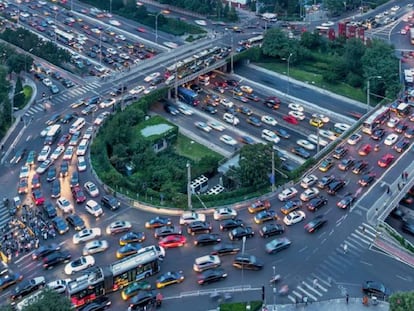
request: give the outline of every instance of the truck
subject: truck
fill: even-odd
[[[410,28],[410,38],[411,44],[413,44],[414,46],[414,28]]]
[[[179,87],[178,88],[178,98],[182,101],[189,105],[194,106],[198,105],[199,101],[197,97],[198,97],[198,94],[190,89],[181,86]]]

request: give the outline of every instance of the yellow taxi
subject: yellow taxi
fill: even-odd
[[[156,288],[160,289],[172,284],[178,284],[184,281],[184,276],[182,272],[180,271],[178,272],[168,272],[161,275],[156,281]]]
[[[311,118],[309,122],[310,125],[320,128],[323,127],[324,123],[322,122],[323,121],[317,118]]]

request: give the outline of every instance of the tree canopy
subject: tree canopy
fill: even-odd
[[[69,299],[65,296],[54,291],[50,290],[44,290],[41,297],[35,302],[23,308],[22,311],[68,311],[73,310],[71,307],[71,303]],[[0,306],[0,311],[11,311],[15,309],[9,305],[4,306]]]
[[[401,311],[414,310],[414,291],[410,291],[412,292],[402,292],[396,293],[390,296],[389,300],[390,306],[390,311]]]

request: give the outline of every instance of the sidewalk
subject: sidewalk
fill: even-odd
[[[413,256],[400,247],[394,245],[380,238],[376,238],[374,242],[375,246],[380,249],[389,254],[390,254],[400,261],[414,268],[414,256]]]

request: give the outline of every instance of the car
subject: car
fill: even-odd
[[[98,107],[96,104],[89,104],[91,105],[87,105],[81,112],[82,115],[87,115],[92,114],[98,111],[99,108]]]
[[[89,181],[87,181],[84,185],[84,187],[86,191],[91,197],[95,197],[99,196],[99,190],[93,182]]]
[[[51,149],[49,145],[44,145],[41,150],[37,158],[37,161],[40,162],[46,161],[51,151]]]
[[[73,170],[71,175],[70,182],[70,186],[71,188],[76,187],[80,186],[79,185],[79,174],[77,170],[75,170],[77,169]]]
[[[46,284],[45,278],[42,276],[38,276],[40,277],[31,278],[33,279],[24,280],[18,284],[16,288],[15,287],[11,294],[10,298],[13,302],[24,297],[39,289],[44,287]]]
[[[319,130],[318,131],[319,135],[326,138],[331,139],[329,140],[333,141],[337,139],[337,137],[333,131],[321,129]]]
[[[220,131],[220,132],[225,130],[227,128],[224,125],[219,122],[215,121],[208,121],[207,124],[207,126],[215,130]]]
[[[123,246],[127,244],[141,243],[145,241],[146,237],[145,233],[143,232],[128,232],[121,236],[119,240],[119,245]]]
[[[60,156],[61,155],[62,155],[65,150],[65,147],[62,145],[58,145],[51,155],[51,157],[50,155],[51,160],[57,160]]]
[[[414,127],[411,127],[407,128],[407,129],[404,134],[404,137],[410,139],[414,137]]]
[[[302,139],[300,139],[296,141],[297,144],[302,147],[306,149],[312,151],[313,149],[314,151],[316,147],[313,143],[312,145],[309,141]]]
[[[327,186],[327,190],[328,194],[332,195],[336,195],[336,193],[344,187],[346,183],[342,180],[336,180],[332,182]]]
[[[338,169],[342,171],[346,171],[350,169],[354,166],[355,162],[355,160],[353,158],[349,157],[350,158],[342,159],[342,160],[338,165]]]
[[[50,90],[52,94],[58,94],[60,91],[58,87],[54,84],[53,83],[50,87]]]
[[[224,107],[228,108],[232,108],[234,105],[234,103],[228,99],[226,98],[222,98],[220,101],[220,102]]]
[[[187,225],[195,221],[204,221],[206,220],[206,216],[204,214],[193,212],[184,212],[181,216],[179,221],[180,225]]]
[[[251,94],[252,92],[253,94],[253,89],[249,86],[243,85],[241,86],[240,87],[240,88],[243,92]]]
[[[300,199],[305,202],[309,201],[317,196],[318,196],[319,192],[318,188],[314,187],[313,187],[306,189],[302,194],[301,192]]]
[[[283,115],[283,120],[290,124],[297,125],[299,123],[297,118],[291,115],[285,115],[284,117]]]
[[[282,238],[277,238],[273,240],[270,242],[266,243],[265,248],[266,252],[269,254],[273,254],[278,252],[289,247],[291,245],[291,241],[288,238],[284,237]]]
[[[403,122],[400,122],[395,126],[394,131],[398,133],[403,133],[408,127],[408,125],[407,124]]]
[[[316,211],[320,208],[327,204],[328,201],[327,200],[324,196],[318,196],[312,199],[311,199],[307,205],[307,209],[311,211]]]
[[[72,280],[69,278],[65,279],[60,279],[53,281],[50,282],[46,284],[46,288],[47,288],[60,294],[65,293],[68,283]]]
[[[352,170],[353,173],[356,174],[360,174],[368,168],[368,162],[364,160],[359,160],[357,161],[356,161]]]
[[[243,237],[250,238],[254,236],[254,232],[252,228],[250,227],[238,227],[233,229],[229,232],[229,236],[230,240],[239,240],[243,238]]]
[[[318,181],[317,186],[318,188],[323,189],[327,188],[329,184],[335,181],[335,176],[331,175],[325,175]]]
[[[253,270],[259,270],[263,269],[264,265],[264,263],[255,256],[254,255],[242,254],[238,254],[233,260],[233,264],[232,262],[233,267],[240,269]]]
[[[45,215],[49,218],[53,218],[57,216],[57,212],[56,209],[51,202],[45,202],[42,206],[43,211]]]
[[[83,172],[87,170],[87,164],[85,159],[86,158],[82,156],[78,156],[77,159],[77,168],[79,172]]]
[[[303,112],[304,111],[304,107],[302,105],[295,103],[289,103],[288,106],[289,109],[295,111]]]
[[[214,268],[216,269],[210,269],[203,271],[199,274],[198,273],[197,282],[200,285],[208,284],[214,282],[219,281],[226,278],[227,274],[223,269],[219,268]]]
[[[358,154],[362,156],[367,156],[372,150],[372,146],[369,144],[365,144],[358,150]]]
[[[286,189],[285,189],[281,192],[278,195],[278,199],[283,202],[286,201],[287,201],[293,198],[297,195],[298,191],[294,187],[290,187]]]
[[[401,208],[397,207],[398,208],[394,208],[391,212],[390,215],[391,217],[396,219],[399,220],[404,221],[405,219],[406,214],[404,212]]]
[[[105,240],[92,240],[94,241],[87,242],[84,247],[82,253],[84,256],[93,254],[105,251],[109,246],[108,242]]]
[[[335,149],[333,154],[332,157],[336,159],[341,159],[348,153],[348,149],[344,146],[343,145],[339,146]]]
[[[305,219],[306,217],[305,213],[302,211],[295,211],[291,212],[283,218],[283,222],[288,226],[298,223]]]
[[[51,269],[60,264],[69,262],[71,258],[71,256],[70,252],[66,251],[59,250],[48,254],[43,257],[42,261],[42,265],[44,269]]]
[[[110,235],[125,232],[131,230],[132,226],[132,224],[128,221],[120,220],[122,221],[115,221],[110,224],[106,227],[106,233]]]
[[[28,178],[22,178],[19,180],[18,187],[18,194],[27,194],[28,192]]]
[[[240,120],[232,114],[230,113],[224,113],[223,116],[223,120],[226,122],[235,126],[239,124],[240,122]]]
[[[172,225],[166,225],[155,229],[154,236],[156,238],[161,238],[165,237],[169,235],[176,234],[182,234],[182,231],[180,226],[175,226],[171,224]]]
[[[64,197],[60,197],[56,202],[57,203],[57,207],[64,213],[72,213],[74,212],[74,208],[72,204]]]
[[[64,269],[64,273],[68,275],[71,275],[75,273],[86,269],[91,267],[95,265],[95,261],[94,257],[90,255],[85,255],[87,256],[82,256],[75,260],[66,264],[65,268]]]
[[[256,224],[260,224],[268,221],[277,220],[278,218],[278,217],[275,211],[271,210],[263,210],[255,215],[254,217],[254,221]]]
[[[72,191],[73,199],[74,199],[76,203],[80,204],[86,201],[86,197],[82,189],[78,186],[74,186],[73,188],[72,186]]]
[[[285,139],[289,139],[290,137],[290,135],[285,129],[281,128],[276,128],[274,131],[276,135],[280,137]]]
[[[59,139],[58,144],[58,146],[64,146],[69,142],[71,138],[71,134],[65,134]]]
[[[304,227],[305,229],[308,233],[312,233],[319,229],[325,225],[327,221],[324,217],[323,215],[319,215],[314,218],[314,219],[307,223]]]
[[[88,140],[92,137],[95,130],[93,126],[91,126],[87,128],[86,129],[82,137],[82,139],[86,139]]]
[[[247,123],[248,123],[257,127],[263,126],[262,125],[262,124],[259,118],[255,116],[250,116],[246,119]]]
[[[248,145],[252,145],[256,143],[256,141],[252,138],[249,136],[244,135],[240,137],[240,142],[241,142]]]
[[[401,153],[407,149],[410,144],[410,142],[409,141],[405,139],[400,139],[393,147],[393,148],[396,152]]]
[[[155,72],[145,77],[144,80],[146,82],[150,82],[160,76],[160,73],[159,72]]]
[[[172,234],[170,235],[169,235],[160,239],[158,243],[160,247],[166,248],[170,248],[181,247],[185,245],[187,241],[185,236],[184,236],[180,234]]]
[[[237,108],[237,112],[239,112],[248,116],[251,116],[253,113],[251,109],[245,106],[240,106],[238,107]]]
[[[33,189],[37,189],[41,187],[40,177],[39,174],[34,174],[32,177],[31,184],[31,188]],[[60,192],[60,182],[59,184],[59,194]],[[53,184],[52,186],[52,191],[53,189]],[[55,182],[56,181],[52,182],[55,183]]]
[[[284,229],[283,225],[276,223],[270,223],[265,225],[260,229],[259,234],[264,238],[266,238],[275,235],[279,235],[284,233]]]
[[[41,190],[40,189],[36,189],[32,191],[32,198],[36,206],[44,205],[45,199]]]
[[[81,135],[80,131],[76,131],[74,134],[73,133],[69,142],[69,146],[77,146],[79,142],[81,137],[80,135]]]
[[[380,158],[377,163],[379,167],[383,168],[387,168],[394,160],[395,159],[394,155],[387,153]]]
[[[66,114],[62,117],[60,121],[62,122],[60,123],[66,124],[70,123],[72,121],[77,117],[77,113],[68,113]]]
[[[290,151],[294,154],[299,156],[305,159],[306,159],[310,158],[311,154],[302,147],[292,147]]]
[[[107,296],[101,296],[91,301],[93,302],[89,302],[85,305],[78,309],[78,311],[97,311],[104,310],[110,307],[112,303]]]
[[[240,250],[240,247],[229,243],[221,243],[219,244],[214,246],[212,252],[211,250],[211,255],[215,255],[220,256],[237,254]]]
[[[243,227],[244,225],[244,224],[243,220],[239,219],[229,219],[222,221],[220,224],[220,230],[222,231],[226,231],[231,230],[238,227]]]
[[[46,125],[48,125],[49,126],[59,122],[60,121],[62,116],[60,115],[62,114],[57,113],[55,114],[54,114],[46,121]]]
[[[280,139],[273,131],[267,129],[263,129],[261,133],[261,137],[267,141],[271,142],[276,144],[279,143]]]
[[[79,244],[85,242],[87,242],[101,236],[101,229],[99,228],[91,228],[89,229],[84,229],[75,234],[74,235],[72,240],[73,242],[73,244]]]
[[[137,86],[131,89],[129,92],[131,95],[137,95],[144,91],[145,90],[145,86],[140,85],[138,86]]]
[[[195,126],[200,129],[208,133],[210,132],[212,128],[207,125],[207,123],[199,121],[197,122],[195,122]]]
[[[158,277],[155,284],[157,289],[163,288],[169,285],[182,283],[184,280],[184,276],[182,271],[178,271],[180,272],[167,272]]]
[[[330,119],[328,116],[322,114],[314,113],[313,115],[312,113],[312,118],[315,118],[320,120],[324,123],[329,123]]]
[[[399,138],[399,136],[398,135],[394,133],[389,133],[391,134],[388,134],[384,141],[384,145],[391,146],[395,144]]]
[[[194,114],[192,113],[194,113],[192,109],[191,109],[186,105],[181,103],[180,105],[179,103],[177,107],[180,112],[185,115],[190,116]]]
[[[112,98],[108,98],[104,100],[99,104],[99,106],[102,110],[103,109],[113,106],[116,102],[116,99]]]
[[[211,233],[204,233],[206,234],[201,234],[196,237],[194,241],[194,245],[198,246],[202,246],[207,245],[220,243],[221,242],[221,238],[219,234]]]
[[[18,273],[6,272],[8,273],[0,277],[0,290],[4,290],[13,285],[18,283],[19,282],[23,279],[23,275]]]
[[[412,220],[404,219],[403,220],[401,228],[402,231],[409,234],[414,235],[414,222]]]
[[[98,203],[94,200],[89,200],[86,202],[85,209],[86,211],[93,216],[98,218],[99,217],[104,213],[102,208],[99,203]]]
[[[358,133],[355,133],[353,134],[348,138],[347,143],[350,145],[355,145],[359,142],[361,141],[362,137],[362,135]]]
[[[51,193],[51,198],[59,198],[61,194],[61,187],[60,180],[55,180],[52,182]]]
[[[224,135],[220,136],[220,141],[221,141],[228,145],[232,146],[236,146],[238,144],[237,140],[236,140],[232,137],[231,136],[226,134],[227,135]]]
[[[350,208],[355,201],[356,198],[355,197],[352,193],[348,193],[344,195],[344,196],[341,200],[337,202],[337,206],[340,208],[345,209]]]
[[[60,250],[61,248],[62,247],[58,244],[56,243],[52,243],[50,244],[42,245],[38,248],[33,251],[32,255],[31,255],[33,260],[41,259],[42,258],[52,253]]]
[[[223,208],[219,208],[215,210],[213,216],[214,220],[218,220],[233,219],[237,217],[237,212],[236,210],[232,208],[225,207]]]
[[[138,253],[138,252],[142,247],[142,245],[138,243],[128,243],[121,247],[116,251],[116,257],[117,259],[121,259]]]
[[[387,126],[387,127],[391,128],[395,128],[400,121],[401,120],[395,117],[391,117],[386,124]]]
[[[187,225],[187,233],[193,235],[201,233],[210,233],[212,230],[212,225],[210,222],[202,221],[195,221]]]
[[[365,295],[374,296],[383,299],[387,298],[391,294],[389,289],[385,287],[385,285],[379,282],[371,281],[365,281],[362,286],[362,291]]]
[[[83,219],[78,215],[74,213],[69,215],[66,218],[67,223],[73,227],[76,231],[79,231],[85,229],[85,223]]]
[[[294,199],[286,202],[284,206],[280,209],[282,213],[286,215],[295,210],[301,207],[302,207],[302,201],[298,199]]]
[[[60,167],[60,174],[59,172],[60,177],[66,177],[68,175],[69,171],[69,162],[65,160],[66,161],[62,161]]]
[[[301,181],[300,186],[305,189],[307,189],[317,183],[318,179],[318,177],[313,174],[312,174],[305,176]]]
[[[248,211],[252,214],[255,213],[265,210],[269,209],[271,206],[270,201],[268,200],[257,200],[248,207]]]
[[[289,110],[288,115],[293,117],[297,120],[303,121],[305,118],[306,117],[304,113],[300,111],[290,111]]]
[[[147,291],[151,290],[151,285],[149,282],[145,281],[136,281],[131,283],[121,291],[121,296],[123,300],[128,300],[133,297],[135,296],[142,291]]]
[[[318,128],[320,128],[324,126],[324,122],[321,119],[312,117],[309,122],[309,124]]]
[[[41,163],[40,166],[37,167],[36,172],[37,174],[41,174],[45,173],[48,168],[52,165],[53,161],[51,159],[47,159]],[[53,173],[52,171],[51,174]]]
[[[195,259],[193,266],[193,270],[197,272],[201,272],[210,269],[219,267],[221,265],[221,261],[218,255],[206,255],[205,256],[199,257]]]
[[[142,291],[140,292],[136,295],[131,298],[129,302],[130,302],[129,306],[128,311],[137,310],[142,310],[147,307],[145,306],[154,305],[156,301],[156,296],[152,291],[146,290],[148,291]]]
[[[28,178],[29,177],[30,169],[28,166],[24,165],[23,165],[20,170],[19,175],[19,179],[26,178]]]
[[[386,131],[382,128],[378,128],[374,130],[370,137],[371,139],[376,140],[381,140],[386,133]]]
[[[172,223],[171,219],[166,217],[158,216],[156,216],[145,223],[145,228],[151,229],[155,228],[159,228],[164,226],[171,225]]]

